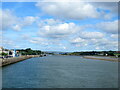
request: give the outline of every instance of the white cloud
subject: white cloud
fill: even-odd
[[[103,38],[104,36],[104,34],[100,32],[83,32],[80,34],[80,38],[81,37],[85,39],[89,39],[96,38],[94,39],[99,38]]]
[[[109,14],[104,14],[103,18],[106,20],[110,20],[112,18],[112,14],[111,13]]]
[[[75,37],[77,38],[74,38],[70,40],[69,40],[71,44],[77,47],[84,47],[88,45],[88,41],[85,39],[79,37]]]
[[[22,27],[19,25],[16,25],[12,26],[12,30],[13,29],[17,31],[20,31]]]
[[[47,25],[45,24],[51,25],[55,25],[60,23],[64,23],[64,22],[57,19],[53,19],[51,18],[49,19],[41,20],[41,21],[39,25]]]
[[[30,25],[35,22],[38,18],[39,17],[27,16],[24,18],[23,24],[24,22],[24,25]]]
[[[77,37],[79,38],[74,38],[74,39],[70,41],[73,43],[78,43],[85,42],[85,40],[81,38]]]
[[[11,28],[14,23],[15,25],[17,21],[17,17],[11,12],[13,11],[8,10],[10,9],[2,10],[0,8],[0,21],[2,21],[2,23],[0,27],[2,30],[6,30],[7,28]]]
[[[100,48],[104,50],[105,49],[110,49],[108,50],[113,49],[117,49],[118,47],[118,41],[110,40],[106,38],[102,38],[100,39],[91,39],[89,42],[90,45],[95,45],[95,46]]]
[[[45,38],[41,37],[31,37],[27,39],[30,43],[41,45],[47,45],[45,46],[52,45],[60,45],[60,40],[54,38],[54,39]]]
[[[77,2],[73,1],[71,3],[71,0],[59,1],[54,0],[51,2],[47,0],[44,0],[44,2],[39,2],[35,5],[40,8],[43,12],[48,14],[54,16],[67,19],[73,19],[78,20],[90,18],[95,18],[110,19],[115,16],[117,16],[118,10],[118,6],[116,2],[112,3],[114,2],[106,2],[108,3],[104,2],[103,3],[101,2],[95,2],[97,3],[93,2],[95,3],[91,2],[79,2],[82,0],[77,0]],[[107,11],[105,10],[110,11],[109,13],[105,12]],[[99,8],[102,11],[98,11]]]
[[[35,44],[49,45],[48,44],[47,40],[39,37],[35,37],[37,38],[32,38],[28,41]]]
[[[104,39],[96,40],[95,43],[92,39],[91,41],[93,45],[94,46],[99,47],[100,50],[114,50],[118,49],[118,42],[116,41],[111,40],[103,38]],[[97,49],[97,48],[96,47],[96,49]]]
[[[118,39],[118,34],[111,34],[111,38],[116,39]]]
[[[99,28],[97,29],[102,30],[108,33],[114,33],[112,34],[118,33],[118,20],[114,20],[116,21],[103,22],[96,24],[96,28]]]
[[[108,35],[104,33],[107,31],[105,31],[106,29],[105,27],[103,28],[105,32],[92,31],[91,32],[89,31],[83,31],[83,29],[81,29],[85,26],[79,26],[74,23],[66,23],[62,21],[54,19],[47,19],[40,21],[39,25],[40,29],[39,27],[39,33],[38,33],[41,38],[45,38],[47,39],[42,41],[45,42],[49,42],[46,44],[53,45],[59,45],[58,41],[59,43],[61,40],[65,40],[66,43],[67,41],[70,45],[81,48],[88,47],[89,47],[89,50],[92,46],[93,49],[100,50],[106,50],[106,49],[110,50],[112,48],[117,49],[118,44],[117,41],[113,41],[115,40],[106,37],[109,37],[105,35]],[[100,23],[96,24],[98,25],[93,25],[98,28],[102,31],[99,27],[103,27],[101,26],[98,27],[96,26],[102,24]],[[102,22],[105,23],[109,23],[107,22]],[[56,43],[52,42],[55,41]],[[88,27],[86,28],[89,28],[89,25]],[[111,23],[113,22],[108,22]],[[90,26],[92,28],[91,25]],[[39,42],[38,40],[37,42]],[[113,38],[113,35],[112,36]],[[67,38],[68,37],[70,38]]]
[[[18,21],[17,24],[12,26],[13,29],[19,31],[24,27],[27,26],[31,25],[38,20],[38,17],[28,16],[25,17],[21,20]]]
[[[117,50],[118,46],[118,41],[107,39],[106,37],[98,38],[83,38],[77,37],[70,40],[71,45],[75,46],[76,47],[87,49],[90,49],[93,50],[91,49],[96,50],[94,49],[99,50]]]
[[[64,38],[70,35],[77,33],[81,28],[75,24],[73,23],[64,23],[62,22],[61,24],[61,22],[57,20],[53,20],[53,18],[51,23],[50,24],[51,18],[49,22],[49,20],[46,21],[45,19],[45,22],[40,23],[39,27],[40,25],[40,28],[38,34],[41,36],[51,38],[58,38],[59,39]],[[54,23],[55,22],[57,23]]]
[[[89,3],[79,2],[81,3],[71,2],[39,2],[35,5],[38,7],[44,11],[44,12],[54,16],[61,17],[61,18],[74,19],[78,20],[79,19],[94,18],[98,18],[100,14],[98,13],[96,9],[98,9],[91,4]]]
[[[0,25],[0,29],[4,30],[11,29],[18,31],[22,29],[23,27],[31,25],[36,21],[37,21],[38,17],[28,16],[27,16],[23,18],[18,17],[15,15],[14,14],[11,10],[7,9],[3,10],[0,9],[0,21],[2,21],[2,24]]]

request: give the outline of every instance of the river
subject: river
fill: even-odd
[[[79,56],[48,56],[44,57],[38,57],[29,59],[13,64],[6,66],[2,68],[2,77],[3,81],[2,82],[3,88],[117,88],[118,86],[118,62],[114,62],[108,61],[98,60],[86,59]]]

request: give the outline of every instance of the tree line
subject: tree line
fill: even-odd
[[[120,52],[118,51],[113,51],[109,50],[111,51],[87,51],[79,52],[65,53],[61,55],[77,55],[75,56],[84,55],[92,55],[101,56],[99,55],[104,56],[120,56]]]
[[[16,51],[20,51],[18,52],[22,55],[41,55],[43,52],[40,50],[33,50],[30,48],[26,48],[28,49],[20,49]]]

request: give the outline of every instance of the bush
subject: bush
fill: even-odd
[[[2,52],[1,55],[3,56],[7,56],[9,54]]]

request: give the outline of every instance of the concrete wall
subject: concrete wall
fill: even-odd
[[[35,57],[39,57],[39,55],[28,55],[30,56],[26,56],[16,57],[10,58],[0,59],[0,66],[4,66],[15,63],[21,61],[31,58]]]

